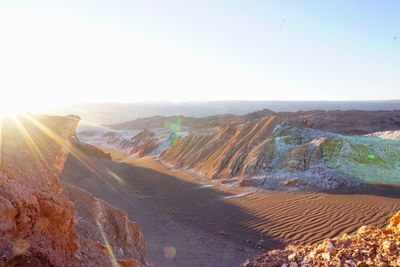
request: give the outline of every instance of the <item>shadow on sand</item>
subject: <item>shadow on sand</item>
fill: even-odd
[[[259,253],[266,249],[282,248],[286,245],[271,237],[243,226],[252,223],[265,223],[265,218],[260,218],[241,207],[224,200],[229,194],[216,190],[211,187],[201,187],[197,184],[183,180],[163,172],[148,168],[96,158],[88,158],[83,161],[70,156],[66,163],[61,180],[85,189],[96,196],[127,212],[130,219],[137,222],[141,225],[148,244],[149,257],[160,266],[169,266],[170,262],[163,259],[162,251],[163,247],[169,244],[173,244],[177,251],[184,251],[185,255],[180,258],[181,262],[172,264],[170,266],[186,266],[197,257],[197,266],[234,266]],[[264,241],[262,249],[255,249],[255,244],[262,239]]]

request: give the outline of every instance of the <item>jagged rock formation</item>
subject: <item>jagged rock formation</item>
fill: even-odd
[[[65,195],[70,198],[75,205],[77,221],[76,230],[79,235],[80,250],[77,255],[88,265],[98,265],[102,266],[104,262],[97,254],[92,252],[93,248],[93,241],[95,242],[96,248],[100,248],[108,257],[106,263],[113,261],[123,266],[135,266],[147,263],[146,254],[146,244],[142,233],[140,227],[137,223],[129,221],[126,213],[91,195],[86,191],[70,184],[64,183],[63,187]]]
[[[193,133],[184,138],[180,138],[172,147],[161,155],[161,159],[176,168],[190,169],[212,179],[222,179],[239,178],[241,185],[261,186],[272,189],[281,188],[295,189],[328,190],[343,186],[351,186],[363,183],[375,183],[398,184],[400,172],[399,159],[400,143],[396,140],[386,140],[372,137],[354,136],[349,136],[313,129],[301,127],[288,123],[278,116],[271,116],[241,124],[232,124],[215,131],[200,133]]]
[[[171,143],[176,139],[177,135],[182,133],[177,132],[176,134],[163,129],[155,129],[157,130],[127,131],[113,131],[97,130],[85,131],[80,133],[80,138],[94,147],[122,152],[128,156],[135,157],[140,157],[148,155],[152,156],[157,155],[169,148]]]
[[[273,250],[241,265],[243,267],[262,267],[285,266],[376,266],[400,266],[400,211],[392,217],[388,226],[382,229],[371,226],[363,226],[353,235],[344,235],[340,237],[325,241],[318,245],[306,246],[289,246],[282,250]]]
[[[269,162],[272,155],[268,153],[273,151],[269,150],[272,144],[268,139],[279,122],[278,118],[273,116],[257,121],[252,121],[239,126],[235,125],[228,125],[215,132],[193,133],[186,137],[179,139],[173,147],[162,154],[162,160],[172,163],[178,168],[187,168],[192,169],[212,179],[219,178],[228,178],[247,174],[252,176],[255,175],[262,169],[267,171],[269,167]]]
[[[277,112],[266,109],[241,116],[228,116],[225,121],[220,117],[192,118],[184,118],[190,132],[179,134],[182,124],[177,122],[169,131],[176,137],[167,141],[167,131],[158,129],[145,130],[141,132],[113,131],[102,133],[102,142],[131,156],[160,155],[160,160],[173,167],[192,171],[212,179],[222,179],[224,183],[238,182],[243,186],[260,186],[270,189],[283,188],[289,190],[304,189],[316,191],[329,190],[344,186],[351,186],[363,183],[400,184],[397,178],[400,174],[399,156],[400,143],[396,140],[385,140],[373,137],[351,136],[347,134],[366,134],[382,130],[400,130],[400,111],[335,111]],[[162,127],[160,121],[166,122],[168,117],[151,117],[111,126],[117,128]],[[96,145],[96,141],[89,141]],[[209,124],[204,122],[210,120]]]
[[[75,117],[34,116],[29,115],[2,122],[1,133],[0,204],[0,266],[115,266],[119,262],[125,266],[147,265],[144,241],[139,227],[127,220],[126,214],[90,196],[87,192],[66,185],[62,185],[58,179],[70,150],[70,141],[75,134],[75,129],[79,119]],[[75,204],[78,208],[78,218],[76,214]],[[63,191],[68,188],[68,197]],[[94,207],[92,203],[98,203]]]
[[[132,146],[132,150],[129,153],[129,155],[136,155],[139,157],[145,156],[155,149],[160,145],[160,142],[157,137],[155,132],[147,130],[143,130],[131,139]]]

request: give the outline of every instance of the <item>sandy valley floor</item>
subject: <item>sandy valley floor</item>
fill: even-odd
[[[310,244],[326,238],[352,232],[362,225],[369,224],[380,226],[385,225],[394,212],[400,209],[400,189],[392,188],[367,188],[331,193],[292,193],[259,191],[240,197],[235,197],[238,193],[226,187],[206,186],[187,174],[178,171],[170,170],[157,161],[151,158],[127,161],[119,161],[118,156],[114,154],[115,162],[96,158],[87,158],[84,164],[70,156],[63,173],[62,180],[81,187],[127,212],[131,220],[138,222],[141,226],[148,244],[148,254],[155,266],[235,266],[266,249],[283,248],[287,243]]]

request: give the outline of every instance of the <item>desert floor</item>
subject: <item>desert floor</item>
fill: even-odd
[[[380,226],[384,226],[395,211],[400,210],[400,188],[374,187],[365,187],[328,193],[288,192],[275,192],[250,189],[240,190],[227,186],[221,186],[196,178],[192,175],[175,170],[171,170],[153,158],[145,158],[134,160],[126,160],[123,156],[113,153],[114,161],[95,158],[85,158],[83,163],[71,156],[67,162],[61,180],[83,188],[100,198],[127,212],[130,219],[137,222],[141,225],[148,247],[148,255],[154,265],[166,267],[173,266],[235,266],[265,250],[281,248],[288,244],[310,244],[345,233],[351,233],[361,226],[366,224]]]

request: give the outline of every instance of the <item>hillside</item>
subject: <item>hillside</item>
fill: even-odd
[[[141,118],[117,124],[108,124],[107,127],[117,130],[135,130],[163,128],[172,130],[193,131],[205,129],[211,129],[215,127],[222,127],[231,124],[240,124],[265,117],[270,116],[275,116],[281,119],[281,121],[287,122],[299,127],[303,127],[344,134],[367,134],[382,131],[391,131],[400,129],[400,110],[377,110],[373,111],[365,110],[333,110],[329,111],[321,110],[315,110],[292,112],[277,112],[267,109],[263,109],[242,115],[219,115],[199,118],[179,116],[173,116],[169,117],[159,116]]]
[[[179,140],[161,155],[161,159],[167,162],[176,168],[190,169],[211,179],[224,179],[237,178],[241,185],[247,185],[260,186],[271,189],[282,188],[299,188],[315,190],[328,190],[343,186],[351,186],[364,183],[399,184],[400,167],[399,160],[400,142],[396,140],[387,140],[374,137],[354,136],[349,136],[306,128],[299,128],[287,123],[282,123],[278,117],[271,116],[259,121],[236,126],[225,127],[211,134],[193,134]]]
[[[186,170],[211,179],[219,179],[224,183],[237,184],[241,186],[253,186],[271,189],[295,190],[300,189],[319,191],[368,183],[399,184],[400,167],[398,163],[399,140],[380,138],[374,132],[384,131],[394,133],[400,128],[400,111],[313,111],[290,113],[276,113],[269,110],[262,110],[241,116],[229,117],[226,122],[211,119],[212,128],[203,122],[209,118],[194,119],[198,124],[202,123],[203,127],[199,128],[186,127],[184,132],[180,126],[169,129],[147,129],[141,132],[136,129],[89,131],[79,133],[86,141],[104,148],[116,149],[125,153],[129,156],[139,157],[147,155],[157,156],[170,167]],[[151,122],[154,118],[142,119]]]
[[[0,266],[107,266],[120,264],[124,266],[143,266],[148,264],[145,243],[139,226],[135,223],[128,220],[126,213],[92,196],[84,190],[60,182],[59,177],[64,167],[64,163],[71,151],[71,140],[75,135],[75,129],[80,119],[73,117],[36,116],[25,115],[2,121],[1,134],[0,211],[1,222],[0,227],[0,249],[1,253]],[[73,157],[80,158],[79,150],[74,150]]]

